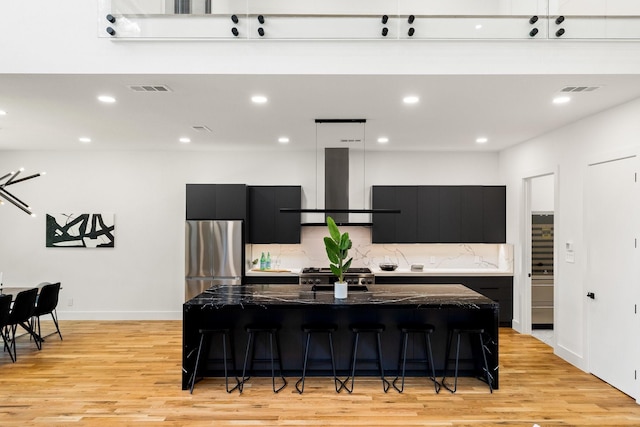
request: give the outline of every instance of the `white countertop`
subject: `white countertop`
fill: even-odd
[[[481,268],[476,269],[466,268],[456,268],[452,269],[440,268],[425,268],[421,271],[412,271],[408,268],[399,268],[393,271],[384,271],[378,268],[371,268],[375,276],[399,276],[401,277],[414,276],[418,277],[423,276],[444,276],[442,277],[451,276],[513,276],[513,272],[504,270]]]
[[[504,270],[481,268],[476,269],[464,268],[451,269],[439,268],[426,268],[421,271],[412,271],[408,268],[399,268],[393,271],[384,271],[377,268],[371,268],[375,276],[398,276],[402,277],[413,276],[417,277],[424,276],[442,277],[453,276],[513,276],[513,272]],[[282,277],[297,276],[301,273],[301,268],[282,268],[278,270],[251,270],[246,272],[246,276],[257,276],[264,277],[275,276]]]

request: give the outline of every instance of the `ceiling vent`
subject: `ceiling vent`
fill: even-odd
[[[202,125],[195,125],[191,127],[193,128],[192,129],[198,132],[206,132],[210,133],[212,132],[211,129],[206,126]]]
[[[171,90],[168,86],[164,85],[130,85],[129,87],[132,91],[137,92],[171,92]]]
[[[570,93],[583,92],[591,92],[596,90],[600,88],[600,86],[568,86],[561,89],[561,92],[567,93],[572,92]]]

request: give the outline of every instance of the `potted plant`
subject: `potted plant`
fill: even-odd
[[[344,280],[344,276],[351,264],[352,258],[347,259],[349,250],[353,246],[348,233],[340,233],[335,221],[329,215],[326,220],[330,236],[324,237],[324,241],[327,255],[330,262],[330,268],[332,272],[338,279],[334,286],[334,296],[341,299],[347,298],[348,285]]]

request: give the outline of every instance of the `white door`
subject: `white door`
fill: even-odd
[[[636,375],[640,353],[638,344],[640,315],[636,314],[639,309],[638,256],[637,242],[638,206],[638,192],[636,180],[636,158],[632,157],[588,166],[585,209],[587,250],[586,296],[588,319],[588,357],[590,372],[632,397],[638,398]]]

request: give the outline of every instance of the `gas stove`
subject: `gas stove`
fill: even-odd
[[[308,284],[313,285],[333,284],[338,279],[327,266],[327,268],[307,267],[309,268],[303,268],[298,282],[302,285]],[[375,283],[374,275],[369,268],[349,268],[347,272],[344,276],[345,281],[349,284],[356,285],[370,285]]]

